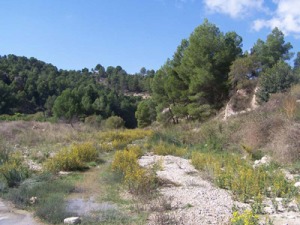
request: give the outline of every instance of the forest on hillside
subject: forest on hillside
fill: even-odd
[[[242,38],[235,31],[224,33],[215,25],[206,20],[195,29],[188,39],[183,39],[172,58],[167,60],[158,71],[141,69],[140,73],[130,75],[120,66],[114,67],[110,66],[105,69],[102,65],[98,64],[91,70],[85,68],[80,71],[70,70],[59,70],[54,66],[33,58],[20,57],[14,55],[0,56],[0,114],[6,114],[13,115],[17,113],[30,114],[42,111],[45,117],[54,117],[63,119],[69,122],[94,116],[101,120],[114,116],[120,116],[125,122],[125,126],[132,128],[137,126],[144,127],[149,125],[156,120],[165,123],[172,122],[176,124],[182,119],[202,121],[217,113],[239,88],[246,90],[249,94],[253,93],[255,86],[259,87],[257,94],[261,102],[267,102],[271,93],[284,92],[292,85],[299,82],[300,70],[300,53],[297,53],[293,66],[288,62],[293,56],[291,43],[286,43],[282,32],[277,27],[268,35],[265,41],[260,39],[256,41],[250,52],[242,52]],[[139,92],[151,94],[151,98],[145,99],[131,95]]]
[[[38,112],[43,112],[46,117],[56,116],[70,122],[75,119],[87,117],[93,115],[97,115],[100,120],[115,115],[123,118],[127,127],[136,127],[136,122],[134,114],[140,98],[134,97],[126,93],[135,92],[133,93],[145,92],[150,90],[149,78],[154,76],[154,70],[148,71],[142,67],[140,74],[131,75],[126,73],[121,66],[114,67],[110,66],[106,69],[98,63],[95,68],[90,71],[86,68],[80,71],[70,70],[59,70],[54,66],[38,60],[34,58],[19,57],[14,55],[0,56],[0,114],[14,114],[18,113],[31,114]]]

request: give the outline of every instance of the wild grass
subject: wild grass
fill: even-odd
[[[53,172],[57,172],[61,170],[68,171],[77,170],[81,170],[87,168],[87,163],[98,160],[98,152],[96,148],[93,144],[89,142],[88,142],[83,143],[70,145],[72,146],[68,148],[66,147],[60,150],[54,157],[50,158],[45,162],[44,166],[46,170]]]
[[[118,151],[116,152],[113,158],[112,165],[112,170],[121,175],[122,179],[124,183],[128,188],[130,192],[136,195],[148,195],[156,189],[157,183],[156,177],[154,172],[148,169],[143,168],[139,166],[138,161],[139,152],[136,151],[136,148],[132,148],[128,150]]]
[[[115,130],[103,132],[99,132],[98,135],[99,140],[101,140],[101,144],[103,149],[107,148],[108,150],[109,151],[113,149],[120,149],[124,148],[129,144],[133,143],[134,141],[148,137],[152,135],[154,133],[150,130],[136,129],[132,130]]]
[[[193,165],[197,168],[204,171],[210,174],[210,175],[217,185],[222,188],[231,190],[239,201],[247,202],[251,199],[253,199],[260,195],[278,197],[288,197],[296,195],[296,191],[292,183],[287,181],[283,173],[268,167],[263,167],[253,168],[251,164],[238,155],[232,154],[218,154],[193,152],[191,160]]]
[[[9,153],[5,152],[1,155],[2,157],[0,165],[0,176],[5,182],[8,187],[13,187],[17,186],[24,180],[29,176],[29,170],[28,166],[24,163],[21,153],[19,152]]]
[[[71,215],[65,210],[65,196],[70,193],[74,190],[73,180],[59,177],[55,177],[50,174],[45,173],[38,175],[31,178],[22,183],[19,188],[15,189],[10,189],[8,193],[4,197],[11,201],[20,208],[26,209],[30,208],[35,210],[35,214],[40,218],[45,221],[52,224],[58,224],[62,223],[63,219]],[[30,201],[32,197],[36,197],[35,202]]]

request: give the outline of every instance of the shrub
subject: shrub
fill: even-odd
[[[153,122],[155,121],[157,115],[156,114],[156,109],[155,111],[156,106],[153,100],[152,99],[149,99],[141,101],[138,105],[135,114],[136,119],[137,117],[138,127],[142,128],[148,126]]]
[[[86,124],[96,127],[100,127],[101,123],[103,119],[101,116],[97,115],[93,115],[86,117],[84,121]]]
[[[87,163],[93,161],[98,158],[98,153],[96,149],[93,145],[92,143],[88,142],[80,144],[75,144],[68,148],[64,148],[57,153],[53,158],[48,159],[45,163],[46,170],[54,172],[58,172],[60,170],[70,171],[75,170],[80,170],[86,168],[85,163]]]
[[[278,197],[289,197],[296,194],[293,185],[287,181],[282,173],[277,171],[268,171],[268,168],[260,167],[255,169],[248,163],[237,155],[230,155],[193,152],[191,160],[196,169],[204,170],[210,175],[218,186],[222,188],[231,190],[239,200],[245,202],[262,194]],[[270,194],[266,188],[271,187],[271,192]]]
[[[157,145],[153,148],[153,150],[154,154],[161,155],[172,155],[182,157],[186,155],[188,151],[187,150],[186,148],[176,147],[178,146],[173,145],[169,145],[161,143]]]
[[[100,145],[100,146],[103,151],[110,151],[114,149],[120,149],[124,148],[129,144],[137,140],[142,139],[148,136],[151,136],[153,132],[151,130],[135,129],[133,130],[125,130],[119,131],[119,130],[103,132],[99,133],[99,137],[102,141]]]
[[[61,224],[66,217],[70,217],[72,215],[66,211],[65,203],[64,200],[63,195],[59,194],[54,194],[49,196],[40,202],[38,207],[35,213],[38,217],[50,223],[55,224]]]
[[[59,178],[55,179],[53,175],[45,173],[46,174],[41,174],[28,179],[21,184],[18,188],[10,189],[6,197],[16,205],[21,208],[24,208],[30,205],[30,198],[33,196],[37,197],[37,201],[36,203],[39,208],[39,203],[43,202],[48,196],[55,194],[59,194],[64,195],[71,192],[74,188],[72,184],[68,181]]]
[[[297,104],[296,100],[297,100],[296,98],[290,95],[289,96],[288,94],[284,100],[283,105],[283,109],[288,119],[294,119],[296,115],[297,108]]]
[[[240,214],[241,213],[237,212],[238,211],[233,212],[233,218],[231,220],[231,224],[234,225],[257,225],[259,224],[259,220],[257,215],[256,215],[250,210],[245,210],[244,212]]]
[[[22,180],[26,179],[29,175],[29,171],[28,166],[25,165],[23,161],[22,155],[19,153],[13,153],[8,156],[8,157],[7,161],[3,163],[0,167],[0,173],[4,178],[8,186],[9,187],[13,187],[19,185]]]
[[[116,129],[123,128],[125,123],[123,119],[120,117],[116,116],[112,116],[108,118],[105,122],[105,126],[110,129]]]
[[[123,181],[127,186],[130,192],[138,195],[145,194],[149,194],[155,189],[156,185],[156,179],[155,174],[151,171],[140,167],[138,163],[138,154],[136,153],[137,149],[132,148],[131,149],[122,151],[117,151],[114,156],[112,164],[112,169],[116,172],[121,174],[123,178]]]

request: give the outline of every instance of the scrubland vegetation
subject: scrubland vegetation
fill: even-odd
[[[234,32],[222,33],[217,26],[205,20],[187,39],[182,41],[172,59],[168,60],[157,72],[144,70],[139,74],[130,77],[121,67],[110,67],[106,69],[99,64],[93,70],[65,71],[32,58],[18,57],[11,55],[0,58],[0,172],[0,189],[2,197],[11,201],[18,207],[34,211],[37,216],[47,223],[59,224],[72,213],[66,210],[67,198],[80,190],[90,190],[98,202],[107,202],[118,206],[113,210],[82,218],[82,224],[145,224],[151,211],[145,202],[159,197],[159,189],[164,183],[155,176],[160,164],[145,169],[139,165],[139,158],[146,154],[172,155],[189,159],[202,176],[217,186],[230,192],[235,200],[250,204],[252,208],[242,212],[233,209],[231,224],[258,224],[259,217],[265,213],[262,205],[265,198],[283,198],[286,204],[294,200],[300,210],[299,189],[293,184],[300,180],[300,106],[299,101],[300,95],[299,74],[300,56],[298,52],[293,69],[285,60],[291,59],[291,44],[285,42],[283,33],[275,28],[265,41],[258,40],[249,54],[241,50],[242,38]],[[151,98],[144,100],[140,98],[126,95],[128,91],[146,91],[151,94]],[[266,155],[271,158],[270,163],[260,166],[254,166],[254,162]],[[227,104],[236,113],[224,120],[224,110]],[[158,217],[155,224],[165,224],[173,222]],[[293,181],[286,178],[286,171],[295,175]],[[253,95],[259,104],[257,108],[252,105]],[[163,210],[170,210],[166,203]]]

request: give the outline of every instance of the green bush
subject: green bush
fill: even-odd
[[[172,155],[182,157],[186,155],[187,155],[188,151],[187,148],[184,148],[178,147],[174,145],[169,145],[161,143],[155,146],[154,146],[153,150],[154,154],[161,155]]]
[[[114,156],[112,163],[112,170],[121,175],[124,182],[127,186],[130,192],[137,195],[148,195],[155,189],[157,182],[155,174],[150,170],[145,169],[139,166],[138,161],[138,155],[140,151],[135,148],[128,149],[130,150],[117,151]]]
[[[52,224],[61,224],[65,218],[69,217],[72,215],[66,211],[66,209],[64,199],[62,194],[54,194],[49,196],[40,202],[35,213],[35,215],[44,220]]]
[[[105,126],[109,129],[116,129],[123,128],[125,123],[123,119],[120,117],[116,116],[112,116],[108,118],[105,122]]]
[[[235,212],[233,214],[233,218],[231,220],[231,225],[257,225],[259,224],[259,220],[258,216],[254,214],[251,210],[245,210],[244,212],[240,214],[241,213]]]
[[[103,119],[101,116],[97,115],[92,115],[87,117],[86,117],[84,121],[85,123],[94,127],[100,127],[101,125],[101,123]]]
[[[34,196],[37,197],[37,205],[32,205],[39,207],[39,203],[44,201],[45,198],[53,194],[59,194],[64,195],[71,192],[74,188],[71,182],[67,181],[62,178],[56,178],[52,175],[47,173],[42,174],[38,175],[24,181],[18,188],[10,189],[5,197],[16,205],[20,208],[24,208],[31,205],[30,202],[30,198]]]
[[[222,188],[231,190],[240,201],[246,202],[251,199],[263,195],[279,197],[291,197],[296,195],[295,188],[291,183],[287,181],[282,173],[270,168],[265,167],[253,168],[251,164],[239,157],[241,156],[230,154],[226,155],[222,154],[205,153],[193,152],[191,160],[195,168],[208,172],[217,185]],[[271,192],[266,188],[271,187]]]
[[[22,157],[20,153],[13,153],[8,156],[8,157],[7,161],[3,163],[0,167],[0,174],[4,179],[9,187],[13,187],[17,186],[25,179],[29,176],[29,171],[28,166],[24,164]]]
[[[45,162],[45,166],[46,170],[54,172],[57,172],[61,170],[69,171],[76,170],[81,170],[85,168],[86,168],[86,163],[97,160],[98,156],[98,154],[97,150],[92,143],[88,142],[80,144],[75,144],[68,148],[64,148],[60,151],[53,157],[49,159]]]

